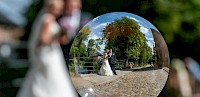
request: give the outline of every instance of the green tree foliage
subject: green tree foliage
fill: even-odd
[[[153,2],[155,5],[156,12],[159,13],[160,16],[159,16],[157,21],[154,21],[155,24],[160,26],[157,27],[160,28],[163,33],[165,37],[167,42],[170,43],[174,42],[174,41],[176,37],[175,35],[177,35],[184,39],[188,42],[191,42],[200,37],[200,32],[199,34],[200,29],[198,26],[200,23],[196,21],[200,20],[199,19],[200,10],[199,12],[200,6],[199,8],[200,2],[200,1],[196,0],[185,1],[175,0],[166,0],[168,1],[160,0],[154,0]]]
[[[89,27],[90,26],[86,26],[82,28],[77,35],[77,38],[74,40],[77,40],[77,46],[80,46],[82,42],[87,40],[89,36],[88,36],[91,32],[91,31]]]
[[[143,61],[141,62],[148,62],[150,58],[151,60],[152,54],[149,53],[152,53],[151,49],[149,50],[150,46],[149,48],[146,42],[148,42],[147,41],[144,34],[139,30],[140,28],[140,26],[134,21],[126,17],[121,17],[123,18],[114,20],[114,22],[106,26],[104,30],[103,31],[104,35],[104,39],[107,39],[107,47],[111,48],[110,47],[115,49],[117,53],[116,52],[117,57],[121,59],[125,59],[126,61],[126,63],[128,63],[128,59],[133,59],[137,61],[137,63],[139,59]],[[128,65],[129,64],[126,64],[126,68]]]
[[[144,45],[141,50],[140,57],[140,61],[139,59],[140,63],[147,63],[151,60],[152,60],[153,57],[152,50],[149,46],[145,45]]]
[[[82,58],[78,58],[78,65],[81,66],[79,65],[85,66],[91,66],[90,67],[85,67],[88,69],[86,70],[93,70],[93,67],[91,67],[95,65],[95,67],[97,63],[90,63],[94,61],[94,59],[93,59],[95,54],[97,50],[100,50],[100,48],[98,44],[100,44],[100,39],[88,39],[90,34],[91,34],[91,31],[89,27],[87,26],[86,26],[82,28],[77,35],[73,42],[72,46],[70,50],[70,58],[79,57],[84,57]],[[92,73],[92,71],[87,72],[90,73]]]
[[[101,43],[100,37],[99,39],[90,39],[88,43],[88,47],[87,50],[89,57],[90,57],[94,56],[97,52],[101,50],[100,46],[99,46]]]
[[[156,25],[163,35],[169,47],[169,52],[177,57],[181,57],[190,56],[200,59],[199,55],[200,51],[199,38],[200,40],[200,26],[199,28],[200,22],[199,23],[200,19],[200,1],[198,0],[188,0],[190,1],[184,0],[153,0],[153,8],[154,10],[158,15],[152,22]]]
[[[84,42],[85,41],[87,40],[89,35],[91,32],[90,28],[87,26],[86,26],[82,28],[77,35],[73,42],[72,46],[70,50],[70,58],[72,58],[76,56],[77,57],[87,57],[88,55],[86,46]]]
[[[90,39],[88,43],[88,48],[87,49],[88,55],[89,57],[94,56],[95,50],[94,46],[95,48],[95,40],[94,39]]]
[[[101,45],[101,43],[100,39],[95,39],[97,40],[92,39],[88,40],[89,36],[91,32],[90,28],[87,26],[86,26],[82,28],[77,35],[73,42],[72,46],[70,50],[70,58],[77,57],[90,57],[94,56],[95,52],[101,49],[99,46],[100,43]],[[85,43],[88,42],[88,44]]]

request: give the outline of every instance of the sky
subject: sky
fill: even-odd
[[[149,45],[152,49],[153,48],[154,42],[153,36],[151,31],[150,28],[152,28],[158,31],[159,32],[157,28],[148,21],[145,19],[137,15],[129,13],[123,12],[112,12],[110,13],[104,14],[95,18],[87,24],[85,25],[88,26],[89,26],[91,30],[91,34],[89,36],[88,40],[93,39],[97,39],[102,37],[103,36],[103,32],[102,31],[105,27],[106,25],[110,23],[114,20],[118,18],[124,17],[124,16],[129,18],[135,21],[140,26],[140,30],[144,35],[145,33],[145,38],[146,36],[148,47]],[[105,47],[105,45],[100,45],[101,49],[101,52],[103,52],[103,50]],[[87,41],[86,44],[87,46]]]
[[[19,26],[23,26],[26,25],[26,21],[27,23],[25,16],[24,18],[24,14],[33,2],[33,1],[36,2],[39,0],[0,0],[0,21],[5,22],[10,22]]]

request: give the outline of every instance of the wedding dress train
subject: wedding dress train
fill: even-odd
[[[103,60],[99,73],[99,74],[108,76],[113,75],[113,73],[109,64],[108,59],[109,58],[107,58]],[[106,53],[105,56],[108,56]]]

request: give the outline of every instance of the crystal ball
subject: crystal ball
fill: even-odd
[[[101,15],[95,18],[86,24],[79,32],[76,36],[73,42],[72,46],[70,50],[69,64],[71,78],[75,88],[79,94],[83,97],[109,97],[107,96],[116,97],[126,96],[135,97],[141,97],[158,96],[167,81],[169,69],[170,60],[169,55],[168,48],[165,41],[163,37],[157,28],[151,23],[145,19],[137,15],[131,13],[123,12],[113,12]]]

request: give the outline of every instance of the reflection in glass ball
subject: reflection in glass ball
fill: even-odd
[[[111,13],[105,14],[97,17],[84,26],[79,32],[76,37],[72,45],[70,52],[70,58],[69,63],[71,78],[75,87],[80,95],[84,97],[100,97],[111,96],[115,97],[128,96],[146,97],[151,96],[156,96],[160,93],[164,86],[166,82],[168,76],[169,66],[169,55],[167,46],[164,39],[156,27],[142,17],[133,14],[122,12],[113,12]]]
[[[78,88],[77,89],[77,90],[79,93],[81,97],[95,97],[94,91],[93,88],[89,87],[85,88],[86,87],[80,87]]]

